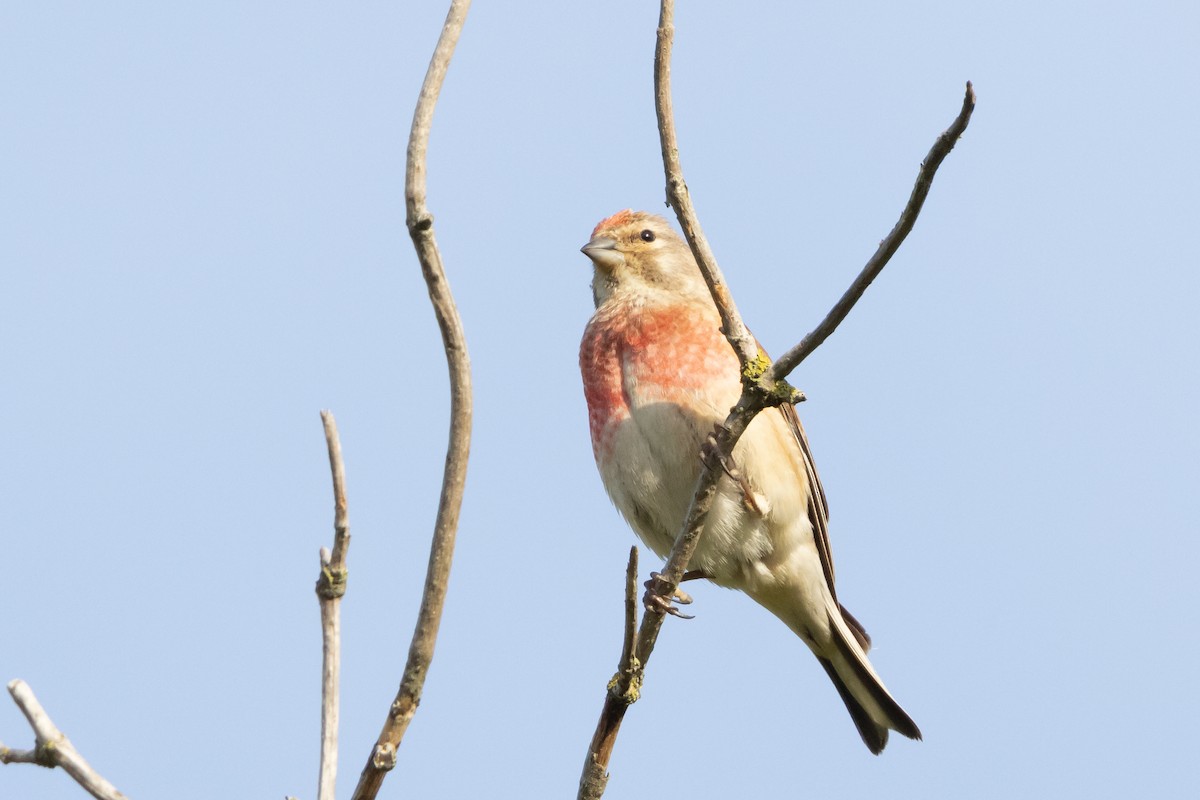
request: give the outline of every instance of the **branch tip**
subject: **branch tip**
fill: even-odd
[[[322,636],[322,672],[320,749],[317,800],[334,800],[338,755],[338,736],[340,705],[340,599],[346,594],[348,575],[346,564],[350,539],[345,484],[345,471],[339,434],[333,412],[323,409],[321,416],[331,473],[334,508],[334,540],[332,549],[321,547],[319,551],[320,571],[315,589],[318,597]]]
[[[967,128],[975,106],[975,94],[972,84],[968,80],[961,110],[950,126],[938,137],[922,162],[908,201],[893,229],[881,240],[877,249],[848,289],[819,324],[798,343],[775,362],[768,374],[772,379],[782,379],[789,374],[833,333],[894,255],[913,227],[927,197],[938,168]]]

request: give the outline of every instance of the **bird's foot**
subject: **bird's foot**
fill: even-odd
[[[669,584],[656,572],[652,572],[650,579],[644,583],[646,591],[643,597],[643,603],[647,611],[662,614],[667,614],[684,619],[694,619],[693,615],[682,614],[672,603],[691,604],[692,598],[676,586],[668,595]]]

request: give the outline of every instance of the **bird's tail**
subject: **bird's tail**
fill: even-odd
[[[871,642],[861,625],[831,597],[826,602],[832,646],[828,652],[816,655],[834,684],[849,712],[864,742],[873,754],[879,754],[886,746],[889,728],[909,738],[918,740],[922,738],[919,728],[890,694],[870,664],[866,654]]]

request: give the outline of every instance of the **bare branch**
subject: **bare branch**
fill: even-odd
[[[754,417],[764,408],[803,401],[804,395],[790,386],[784,377],[834,330],[911,230],[937,168],[967,126],[975,101],[970,82],[962,111],[951,128],[941,135],[923,164],[910,200],[897,224],[852,287],[818,327],[773,368],[744,325],[700,227],[680,166],[670,93],[670,58],[673,35],[673,0],[662,0],[655,58],[655,96],[668,199],[677,216],[722,319],[723,331],[740,361],[743,393],[723,424],[714,431],[705,446],[704,463],[687,516],[664,567],[648,584],[648,592],[665,599],[675,594],[697,545],[715,496],[723,465],[731,458],[735,445]],[[583,768],[578,798],[592,800],[602,796],[607,779],[607,767],[627,706],[637,698],[633,695],[616,696],[610,687]],[[660,604],[649,603],[634,646],[643,671],[653,650],[665,616]]]
[[[626,574],[625,623],[623,645],[619,669],[623,671],[632,670],[638,659],[636,644],[637,622],[638,622],[637,603],[638,550],[634,545],[630,551]]]
[[[340,602],[347,588],[346,558],[350,538],[345,487],[345,471],[336,423],[331,411],[321,411],[333,482],[335,539],[332,552],[322,547],[320,551],[321,571],[315,587],[320,607],[323,646],[322,685],[321,749],[318,785],[318,800],[334,800],[338,754],[340,657]]]
[[[631,548],[625,576],[625,621],[622,652],[617,672],[608,684],[605,704],[591,744],[580,781],[578,800],[598,800],[603,794],[607,781],[606,770],[625,711],[639,697],[642,677],[642,668],[637,649],[637,622],[638,598],[637,594],[638,552],[636,546]]]
[[[774,363],[764,378],[768,381],[785,378],[834,331],[886,265],[912,229],[930,189],[937,169],[967,128],[974,108],[976,99],[972,84],[968,80],[961,111],[950,127],[939,136],[922,163],[911,195],[895,226],[880,243],[876,251],[855,280],[818,326]]]
[[[432,660],[446,594],[465,481],[469,450],[472,409],[469,359],[463,329],[446,277],[433,230],[433,218],[426,206],[425,160],[434,108],[470,5],[469,0],[453,0],[432,58],[415,108],[407,153],[406,188],[407,226],[417,253],[443,339],[450,377],[451,420],[442,491],[434,531],[422,601],[399,690],[353,795],[354,800],[367,800],[376,796],[386,773],[395,766],[396,752],[421,699],[422,689]]]
[[[654,63],[655,102],[666,181],[667,200],[675,212],[721,316],[723,329],[746,372],[746,364],[760,361],[757,344],[742,321],[698,221],[682,174],[674,123],[670,90],[670,58],[673,41],[673,0],[661,1]],[[678,586],[698,543],[708,511],[713,501],[721,470],[713,462],[701,472],[684,527],[677,538],[663,571],[653,579],[651,590],[663,597],[670,597]],[[616,695],[611,683],[582,770],[578,800],[595,800],[603,795],[607,777],[607,768],[627,707],[638,698]],[[656,607],[648,604],[635,645],[642,671],[652,654],[665,615]],[[726,452],[731,452],[736,439],[734,435]],[[749,421],[748,417],[737,432],[738,437]]]
[[[321,417],[325,435],[333,485],[334,505],[334,521],[335,537],[330,562],[333,567],[341,569],[345,567],[350,538],[349,533],[345,484],[345,471],[340,441],[335,418],[331,411],[321,411]]]
[[[670,63],[673,41],[673,0],[661,0],[654,65],[655,102],[666,183],[667,202],[675,211],[681,227],[717,306],[725,333],[743,365],[758,358],[758,346],[737,311],[734,301],[700,225],[682,171],[674,121],[670,83]]]
[[[670,81],[670,61],[673,43],[674,0],[661,0],[654,65],[656,113],[666,181],[667,201],[674,210],[722,320],[723,331],[740,362],[745,392],[723,428],[717,431],[715,444],[729,448],[717,450],[725,456],[709,460],[708,469],[702,470],[685,526],[677,538],[664,570],[654,578],[651,591],[669,598],[678,587],[697,544],[721,471],[718,464],[725,461],[750,420],[765,405],[800,401],[804,396],[785,383],[777,381],[768,386],[761,378],[770,364],[742,320],[698,220],[682,171],[673,115]],[[644,666],[653,648],[662,619],[662,613],[651,613],[644,619],[639,638],[639,652]],[[746,414],[744,422],[733,418],[739,408]]]
[[[49,767],[61,767],[86,791],[99,800],[128,800],[125,796],[92,768],[62,732],[58,729],[40,704],[29,686],[24,681],[17,679],[8,684],[9,693],[28,721],[35,734],[35,749],[31,751],[12,751],[0,745],[0,763],[34,763]]]

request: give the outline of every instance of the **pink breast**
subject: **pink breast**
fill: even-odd
[[[719,402],[731,405],[737,394],[737,361],[719,329],[715,311],[695,305],[641,309],[639,313],[624,313],[607,307],[598,312],[586,329],[581,346],[580,364],[589,411],[589,424],[595,458],[600,462],[609,455],[617,429],[629,419],[631,405],[668,401],[686,407],[694,405],[698,395],[720,394]]]

